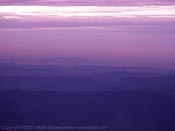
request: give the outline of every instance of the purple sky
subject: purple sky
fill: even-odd
[[[88,6],[86,5],[94,6],[92,5],[107,6],[131,6],[135,5],[139,6],[150,5],[171,5],[175,3],[174,0],[0,0],[0,5],[55,5],[53,6],[58,5],[75,5],[75,6],[80,5]]]
[[[175,67],[175,16],[174,18],[175,2],[172,0],[133,0],[131,3],[131,0],[29,0],[0,0],[0,59],[9,58],[23,58],[27,60],[29,58],[54,58],[58,57],[73,58],[78,58],[87,60],[93,62],[95,61],[104,64],[137,65],[146,66],[167,67],[171,68]]]

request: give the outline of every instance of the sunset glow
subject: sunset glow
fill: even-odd
[[[149,17],[170,17],[170,18],[174,17],[174,12],[175,6],[171,5],[173,6],[153,6],[133,7],[122,6],[118,7],[112,7],[88,6],[65,6],[61,7],[51,6],[0,6],[0,15],[4,18],[21,18],[25,16],[41,16],[48,17],[46,16],[53,17],[93,17],[97,16],[102,17],[100,16],[113,17],[138,17],[142,16]]]

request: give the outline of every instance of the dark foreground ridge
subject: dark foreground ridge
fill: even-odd
[[[30,125],[34,126],[38,125],[43,126],[49,125],[54,126],[64,127],[64,128],[72,126],[74,129],[78,128],[82,128],[83,131],[83,127],[92,128],[97,131],[101,130],[106,131],[122,131],[126,130],[133,131],[171,131],[175,130],[174,124],[175,108],[175,95],[160,94],[151,92],[141,91],[131,91],[109,92],[106,91],[102,92],[89,91],[83,92],[73,92],[41,91],[33,91],[13,90],[11,91],[0,91],[0,103],[1,107],[0,114],[0,121],[1,125],[9,126],[26,125]],[[85,130],[91,131],[89,128]]]

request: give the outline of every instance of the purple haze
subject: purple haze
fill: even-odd
[[[173,13],[175,2],[172,0],[162,1],[164,0],[135,0],[131,2],[128,0],[112,0],[108,2],[105,0],[83,0],[85,1],[77,0],[33,0],[27,1],[13,0],[4,0],[0,2],[0,58],[3,60],[7,59],[13,61],[14,59],[23,62],[24,59],[30,63],[36,59],[69,58],[77,58],[88,63],[91,64],[112,64],[142,66],[148,66],[172,68],[175,68],[175,25]],[[27,6],[26,11],[23,7]],[[28,12],[27,8],[32,9]],[[45,64],[51,64],[46,61]],[[161,12],[163,8],[165,12]],[[80,8],[83,6],[84,9]]]

